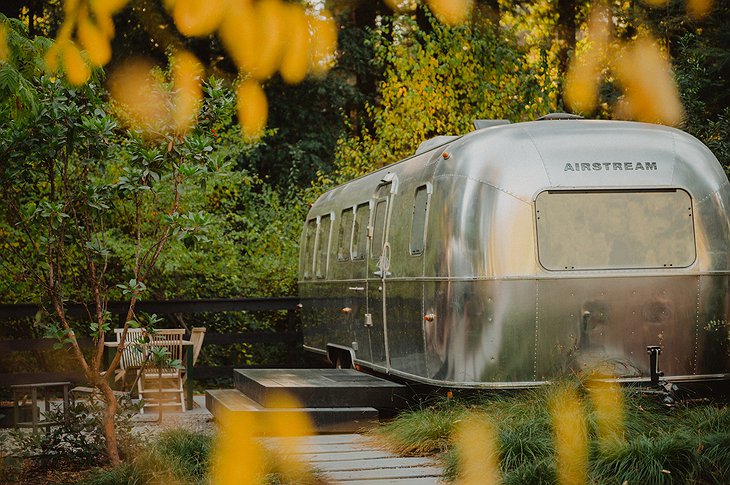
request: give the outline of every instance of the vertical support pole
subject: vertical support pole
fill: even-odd
[[[37,433],[39,418],[39,411],[37,405],[37,389],[34,385],[31,388],[32,416],[32,431],[34,435]]]
[[[186,388],[185,390],[186,396],[186,410],[193,410],[193,391],[192,384],[193,356],[193,345],[189,345],[185,347],[186,361],[186,372],[187,376],[185,384]]]
[[[20,414],[18,394],[18,389],[13,389],[14,412],[14,427],[16,430],[19,428],[18,424],[20,421]]]

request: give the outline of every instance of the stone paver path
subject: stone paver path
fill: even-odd
[[[371,485],[406,485],[437,484],[442,483],[441,478],[443,470],[433,459],[422,457],[400,457],[378,447],[374,440],[358,434],[341,434],[337,435],[319,435],[302,438],[298,445],[298,458],[312,465],[326,480],[336,483]],[[274,449],[282,446],[281,441],[292,438],[261,438],[264,445]]]

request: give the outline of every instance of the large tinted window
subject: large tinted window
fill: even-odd
[[[657,191],[544,191],[536,198],[536,212],[539,259],[542,265],[548,270],[613,269],[687,267],[695,261],[695,247],[692,206],[689,194],[682,190],[663,190]]]
[[[356,207],[354,234],[354,239],[352,247],[352,260],[363,260],[366,254],[367,248],[368,226],[370,214],[369,203],[363,203]]]
[[[417,188],[415,195],[414,207],[411,226],[410,247],[410,253],[413,255],[419,255],[423,253],[425,241],[425,228],[427,208],[428,199],[427,186],[425,185]]]
[[[320,220],[319,231],[317,241],[316,276],[318,278],[325,278],[327,270],[327,260],[329,245],[331,222],[331,215],[322,216]]]
[[[346,261],[350,260],[350,249],[352,240],[353,226],[353,221],[354,217],[352,208],[349,208],[342,211],[340,221],[338,235],[338,250],[337,257],[339,261]]]
[[[314,248],[317,226],[316,219],[312,219],[306,222],[304,240],[304,249],[302,257],[302,261],[303,269],[302,267],[303,278],[308,279],[312,277],[312,271],[314,259]]]

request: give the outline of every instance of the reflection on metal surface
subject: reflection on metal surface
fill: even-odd
[[[380,371],[440,385],[505,388],[536,385],[566,373],[607,367],[623,380],[651,377],[647,346],[660,346],[662,371],[675,380],[730,378],[729,326],[709,323],[730,321],[729,277],[730,273],[730,186],[714,156],[697,140],[675,129],[637,123],[562,120],[549,123],[524,123],[486,128],[329,191],[313,205],[303,231],[300,270],[300,294],[307,302],[302,314],[306,348],[325,350],[329,343],[347,347],[358,341],[357,363]],[[351,234],[351,241],[313,241],[330,214],[336,215],[327,231],[335,237]],[[328,264],[314,264],[323,243],[329,247]],[[326,279],[312,278],[315,267],[327,267]],[[386,174],[399,184],[397,190],[382,183]],[[423,247],[416,243],[422,226],[425,235]],[[414,216],[426,213],[426,220],[414,223]],[[422,187],[428,187],[428,200],[424,200]],[[350,246],[350,260],[341,251]]]

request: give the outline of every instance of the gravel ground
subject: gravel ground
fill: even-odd
[[[208,434],[212,434],[217,430],[212,416],[205,407],[205,397],[197,394],[194,398],[194,409],[183,412],[163,412],[162,422],[158,423],[158,413],[138,414],[132,418],[134,434],[146,440],[155,436],[165,430],[182,428],[190,431]],[[10,454],[14,446],[13,429],[0,429],[0,456]],[[22,432],[30,433],[31,429],[23,429]]]

